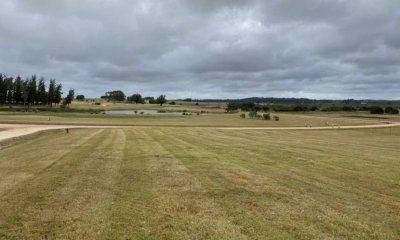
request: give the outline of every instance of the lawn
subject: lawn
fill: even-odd
[[[0,147],[0,239],[242,239],[400,239],[400,128],[326,131],[237,131],[206,128],[138,128],[97,130],[72,130],[69,135],[59,131],[49,131],[3,142]]]

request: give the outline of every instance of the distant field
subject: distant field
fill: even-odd
[[[175,105],[170,105],[172,104],[167,103],[162,106],[155,104],[141,104],[119,103],[115,103],[103,101],[98,106],[92,102],[82,102],[74,101],[70,107],[77,109],[93,109],[116,110],[146,110],[144,109],[153,110],[164,110],[181,111],[185,110],[195,112],[207,111],[208,112],[224,112],[226,107],[226,103],[221,103],[223,102],[217,103],[209,102],[205,103],[201,102],[196,105],[196,102],[191,102],[177,101]]]
[[[145,128],[102,130],[73,130],[69,135],[59,131],[49,131],[2,143],[0,149],[0,239],[230,239],[400,239],[400,233],[400,128],[387,129],[325,131],[234,131],[199,128],[156,128]]]
[[[139,115],[135,116],[116,116],[99,114],[79,113],[68,113],[62,112],[58,113],[46,112],[34,113],[4,112],[0,112],[0,123],[18,123],[41,124],[75,124],[108,125],[154,126],[183,126],[194,127],[209,126],[250,127],[273,127],[296,126],[303,127],[307,125],[318,126],[334,125],[338,126],[351,125],[356,125],[377,124],[383,122],[379,119],[361,119],[338,116],[307,115],[303,114],[272,113],[280,117],[280,121],[270,121],[250,119],[241,119],[238,113],[234,114],[210,114],[198,116],[197,115],[187,116],[143,116]]]

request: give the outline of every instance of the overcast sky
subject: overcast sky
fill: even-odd
[[[151,96],[166,93],[168,98],[239,98],[252,96],[269,97],[298,97],[339,99],[344,98],[400,99],[400,0],[195,0],[0,0],[0,71],[9,75],[19,74],[25,77],[33,73],[48,78],[55,78],[64,85],[64,89],[75,88],[77,93],[96,98],[108,90],[122,89],[127,95],[137,92]]]

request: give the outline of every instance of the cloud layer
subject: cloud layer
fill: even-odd
[[[0,73],[28,75],[34,73],[59,80],[68,88],[76,88],[77,92],[96,97],[108,90],[121,89],[128,93],[140,92],[150,96],[165,93],[171,98],[236,98],[252,96],[280,97],[341,98],[371,98],[400,99],[400,2],[391,0],[351,0],[204,0],[200,1],[178,0],[13,0],[1,0],[0,6]]]

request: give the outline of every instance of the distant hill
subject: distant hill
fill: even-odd
[[[400,104],[400,100],[372,100],[368,99],[360,100],[351,99],[337,100],[322,99],[316,100],[318,99],[298,98],[276,98],[254,97],[238,99],[193,99],[192,102],[246,102],[259,103],[282,104],[366,104],[371,105],[375,104],[380,105],[389,105]]]

